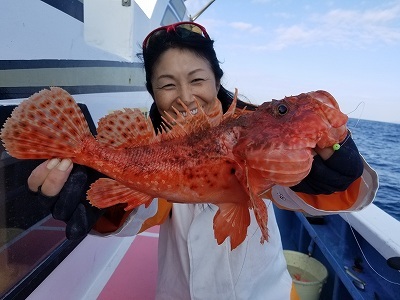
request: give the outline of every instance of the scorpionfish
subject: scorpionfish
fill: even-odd
[[[126,109],[114,112],[100,119],[96,138],[91,134],[83,114],[71,95],[61,88],[54,87],[36,93],[16,107],[5,123],[0,135],[5,148],[11,156],[21,159],[69,158],[75,163],[87,166],[105,174],[109,178],[101,178],[94,182],[87,193],[87,198],[95,207],[104,208],[125,202],[125,209],[130,210],[143,204],[148,206],[154,198],[163,198],[174,203],[212,203],[219,206],[213,221],[214,235],[219,245],[229,237],[232,251],[245,240],[252,210],[262,233],[261,243],[268,239],[267,218],[267,207],[261,196],[274,185],[293,186],[306,177],[311,168],[315,147],[325,148],[339,142],[346,136],[347,116],[341,112],[336,101],[327,91],[316,91],[265,102],[252,113],[236,109],[236,96],[228,111],[223,115],[220,103],[216,98],[214,107],[206,114],[198,104],[198,114],[192,116],[186,106],[186,114],[177,113],[178,117],[167,116],[160,134],[156,134],[150,119],[146,118],[138,109]]]

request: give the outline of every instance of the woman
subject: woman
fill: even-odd
[[[292,281],[287,271],[278,229],[270,199],[266,200],[269,217],[268,223],[269,239],[268,243],[260,244],[260,231],[253,216],[244,242],[231,252],[229,240],[218,246],[215,240],[212,225],[216,209],[213,205],[191,204],[171,204],[161,199],[146,209],[142,208],[132,213],[124,213],[120,207],[113,207],[104,212],[90,208],[82,195],[82,202],[74,204],[65,200],[72,195],[76,196],[86,189],[77,187],[75,183],[81,183],[86,175],[82,169],[75,168],[71,175],[72,165],[69,160],[52,159],[36,168],[27,181],[31,191],[40,191],[39,200],[50,203],[54,217],[67,221],[67,237],[72,238],[82,237],[95,225],[96,230],[122,236],[131,235],[161,222],[159,241],[159,268],[157,292],[157,299],[289,299],[294,296],[292,289]],[[197,114],[195,97],[206,113],[215,101],[220,101],[225,112],[232,101],[232,94],[221,85],[222,72],[213,47],[213,42],[200,24],[184,22],[156,29],[147,36],[143,43],[143,56],[146,75],[146,86],[154,101],[150,113],[155,129],[159,128],[162,116],[169,114],[176,115],[175,108],[181,113],[185,112],[178,98],[187,106],[192,114]],[[293,188],[274,187],[270,195],[282,208],[299,209],[318,214],[326,208],[340,209],[343,202],[352,203],[349,210],[355,210],[373,200],[360,191],[367,189],[361,176],[365,172],[362,159],[349,135],[338,152],[330,148],[314,150],[319,154],[315,157],[311,173],[300,183]],[[251,110],[254,106],[239,101],[238,106],[246,106]],[[359,197],[349,200],[350,191]],[[279,203],[283,196],[286,203]]]

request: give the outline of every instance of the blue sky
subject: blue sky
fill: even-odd
[[[354,118],[400,123],[400,0],[392,1],[381,0],[353,1],[349,0],[329,1],[274,0],[216,0],[196,21],[206,27],[215,44],[216,51],[225,73],[223,83],[227,89],[238,88],[241,93],[254,103],[260,103],[318,89],[327,90],[336,98],[343,112]],[[186,3],[190,14],[194,14],[209,0],[188,0]]]

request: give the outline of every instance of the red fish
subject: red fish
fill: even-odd
[[[212,203],[220,207],[213,220],[215,237],[219,245],[229,236],[232,250],[245,240],[250,220],[249,209],[253,209],[262,234],[261,243],[268,239],[266,205],[260,196],[274,185],[292,186],[300,182],[309,173],[313,159],[313,148],[317,146],[322,148],[333,145],[345,137],[347,116],[341,112],[335,99],[325,91],[311,92],[263,103],[256,111],[248,113],[235,111],[236,100],[223,117],[219,100],[207,115],[199,106],[197,115],[191,115],[187,109],[186,117],[180,114],[177,120],[171,117],[166,121],[165,130],[156,136],[151,120],[145,118],[139,110],[127,109],[110,114],[99,121],[98,135],[93,137],[82,113],[71,95],[62,89],[54,87],[35,94],[20,104],[6,122],[1,132],[1,138],[6,149],[14,158],[29,159],[70,158],[73,162],[91,167],[110,177],[97,180],[86,194],[88,199],[95,207],[104,208],[120,203],[126,203],[126,211],[142,204],[149,205],[154,198],[163,198],[176,203]]]

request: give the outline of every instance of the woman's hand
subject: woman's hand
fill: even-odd
[[[317,146],[314,150],[318,156],[319,155],[323,160],[326,160],[330,158],[334,153],[334,151],[332,147],[320,148]]]
[[[44,162],[34,169],[28,179],[28,186],[30,190],[34,192],[38,192],[40,187],[40,191],[44,196],[52,197],[58,195],[68,178],[72,170],[73,166],[72,161],[68,159],[62,159],[54,158]]]
[[[291,187],[292,190],[309,194],[330,194],[339,191],[344,191],[358,178],[362,175],[364,167],[362,159],[355,144],[350,135],[348,135],[342,142],[340,148],[335,152],[332,147],[322,148],[315,148],[314,150],[318,155],[315,156],[310,172],[307,177],[302,180],[299,184]]]
[[[105,211],[93,207],[86,199],[86,191],[88,188],[88,175],[85,167],[79,165],[73,166],[72,160],[54,158],[43,163],[34,169],[28,179],[28,188],[37,195],[37,199],[42,205],[50,210],[55,219],[64,221],[66,224],[65,232],[68,239],[79,239],[85,237],[99,218]],[[92,177],[98,177],[98,174],[92,174]],[[92,180],[97,178],[91,178]]]
[[[323,148],[316,146],[314,149],[315,153],[321,157],[324,161],[328,160],[335,152],[335,151],[332,146],[327,147]],[[346,142],[349,137],[350,139],[350,133],[347,129],[347,134],[339,144],[340,145]],[[343,127],[346,128],[346,126]],[[339,148],[340,150],[340,147]]]

